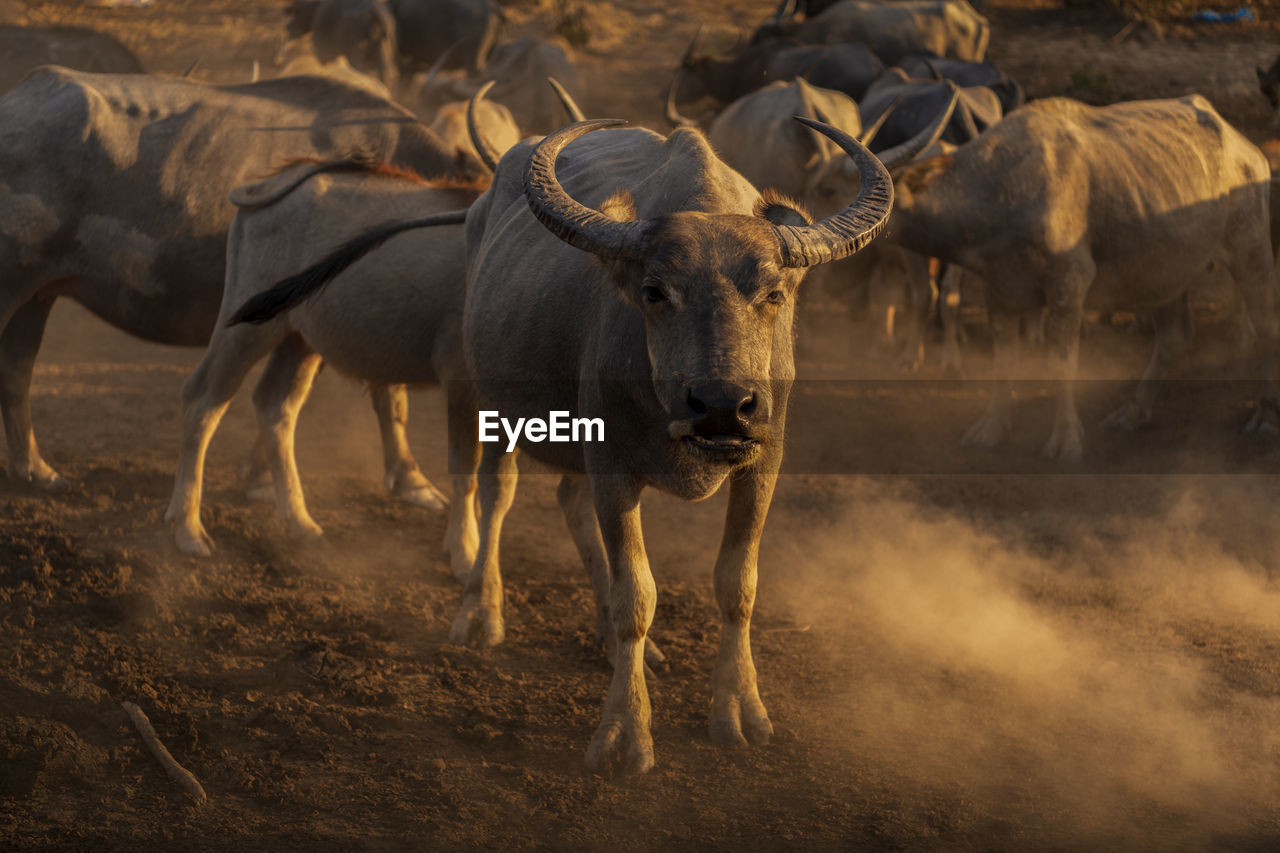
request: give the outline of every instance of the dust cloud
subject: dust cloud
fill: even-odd
[[[897,778],[907,800],[948,799],[978,837],[990,837],[1001,828],[1032,827],[1037,848],[1199,848],[1274,836],[1280,821],[1280,698],[1271,686],[1279,662],[1280,582],[1260,563],[1209,533],[1214,488],[1179,489],[1161,518],[1108,520],[1070,532],[1075,548],[1038,550],[1028,536],[989,530],[925,504],[902,485],[860,481],[838,515],[788,536],[768,561],[791,567],[785,577],[769,577],[763,558],[761,599],[779,603],[797,626],[812,625],[821,652],[807,663],[823,686],[796,725],[827,741],[854,772],[870,771]],[[1269,514],[1268,507],[1239,507],[1255,517]],[[1258,521],[1252,535],[1271,529]]]

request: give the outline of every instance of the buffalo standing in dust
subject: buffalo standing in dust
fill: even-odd
[[[975,62],[983,61],[990,36],[989,21],[964,0],[902,0],[898,2],[881,2],[877,0],[842,0],[799,24],[782,24],[773,28],[807,43],[827,44],[861,42],[866,44],[886,64],[895,64],[905,55],[923,52]],[[763,28],[761,33],[768,34],[771,28]]]
[[[402,107],[321,77],[296,77],[225,87],[140,75],[96,75],[42,67],[0,101],[0,270],[0,402],[8,444],[8,476],[49,487],[61,478],[40,456],[31,422],[29,400],[32,369],[54,299],[69,296],[115,327],[152,342],[191,346],[206,344],[218,313],[225,265],[226,234],[234,213],[226,193],[288,160],[305,155],[335,155],[359,148],[428,176],[476,177],[487,173],[479,162],[445,146]],[[388,486],[399,495],[428,506],[443,507],[443,500],[404,449],[405,394],[403,388],[375,389],[374,400],[385,435],[398,437],[386,446]]]
[[[721,648],[712,681],[711,736],[719,745],[765,743],[773,729],[759,697],[749,641],[759,542],[781,462],[789,392],[794,378],[794,305],[805,270],[860,251],[882,228],[892,204],[892,181],[881,163],[853,137],[807,119],[858,161],[863,181],[851,206],[815,224],[797,203],[756,189],[719,159],[699,132],[681,128],[667,138],[642,129],[614,130],[579,139],[616,121],[576,123],[538,142],[525,139],[502,158],[491,187],[467,213],[467,293],[463,325],[464,353],[481,404],[515,420],[565,410],[606,423],[604,442],[551,443],[522,436],[518,450],[567,473],[559,491],[562,510],[593,583],[614,674],[602,720],[587,752],[587,764],[598,773],[647,771],[654,763],[644,662],[657,594],[644,550],[639,501],[647,485],[696,501],[730,482],[728,515],[713,580],[722,618]],[[498,543],[503,520],[514,498],[516,455],[493,443],[483,445],[478,481],[479,547],[450,639],[486,646],[504,637]],[[340,252],[346,264],[413,222],[379,229]],[[336,255],[314,268],[341,269]],[[306,277],[313,293],[326,277]]]
[[[446,543],[459,576],[471,568],[476,538],[473,504],[477,452],[474,402],[470,400],[461,343],[461,318],[465,279],[461,213],[448,225],[404,234],[336,279],[321,295],[263,325],[226,325],[234,310],[271,284],[316,259],[319,247],[329,247],[391,217],[440,214],[467,208],[480,192],[477,188],[433,184],[361,161],[340,160],[298,164],[267,180],[235,189],[230,198],[238,207],[227,241],[226,281],[219,316],[206,354],[183,388],[182,441],[172,500],[166,517],[174,521],[177,546],[186,553],[207,555],[212,543],[199,518],[205,450],[222,415],[250,368],[270,352],[270,361],[253,397],[267,448],[279,516],[296,537],[319,537],[322,532],[306,509],[293,451],[293,431],[321,359],[345,374],[379,385],[449,383],[450,468],[454,473],[454,497]]]
[[[1026,312],[1047,305],[1045,336],[1053,373],[1060,381],[1054,427],[1042,455],[1072,461],[1083,456],[1082,429],[1072,388],[1084,308],[1154,313],[1157,340],[1154,355],[1133,397],[1104,423],[1129,430],[1149,422],[1159,381],[1173,367],[1189,340],[1188,290],[1215,268],[1227,269],[1242,294],[1258,334],[1268,388],[1247,428],[1256,432],[1276,431],[1277,280],[1269,233],[1270,171],[1264,154],[1225,121],[1203,97],[1191,96],[1175,100],[1130,102],[1096,109],[1067,99],[1043,99],[1020,108],[972,143],[909,168],[898,182],[898,200],[887,233],[888,240],[979,274],[985,280],[999,377],[1016,373],[1019,318]],[[1008,383],[999,382],[985,414],[964,436],[967,444],[992,447],[1005,439],[1012,423]]]

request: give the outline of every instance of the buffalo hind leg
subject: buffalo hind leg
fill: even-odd
[[[1075,405],[1074,382],[1077,370],[1080,337],[1083,312],[1084,288],[1065,287],[1058,298],[1051,297],[1045,327],[1045,337],[1050,378],[1058,384],[1053,429],[1040,455],[1046,459],[1056,459],[1070,463],[1079,462],[1083,457],[1083,428]]]
[[[204,462],[208,445],[227,407],[252,365],[267,355],[284,336],[280,325],[258,326],[246,324],[228,327],[219,322],[204,357],[182,387],[181,438],[173,495],[164,519],[173,523],[177,547],[184,553],[199,556],[209,556],[213,544],[200,520]]]
[[[321,538],[323,531],[310,515],[306,507],[296,463],[294,440],[298,415],[308,396],[322,359],[295,333],[286,338],[273,350],[253,395],[260,431],[264,441],[273,484],[278,515],[293,536],[304,540]]]
[[[1152,419],[1152,409],[1160,391],[1160,383],[1170,372],[1184,353],[1192,337],[1192,321],[1188,294],[1184,293],[1175,301],[1156,309],[1153,318],[1155,327],[1156,341],[1152,358],[1131,399],[1105,418],[1101,425],[1106,428],[1132,431],[1148,425]]]
[[[20,306],[14,313],[0,335],[0,412],[2,412],[8,449],[8,475],[11,479],[27,482],[42,488],[54,488],[66,485],[67,481],[41,458],[35,438],[30,409],[30,387],[34,364],[53,303],[52,299],[36,296]]]
[[[485,443],[482,448],[478,480],[479,523],[479,544],[474,565],[465,585],[461,607],[450,631],[450,642],[484,647],[497,645],[503,641],[505,634],[502,613],[503,595],[499,559],[499,544],[503,520],[513,501],[518,477],[517,463],[518,449],[506,453],[498,443]]]
[[[759,543],[770,504],[781,459],[781,451],[779,447],[758,465],[735,474],[730,481],[729,507],[714,576],[715,596],[721,612],[721,631],[718,655],[712,681],[712,699],[709,728],[712,741],[722,746],[764,745],[772,734],[772,725],[758,693],[756,673],[750,647],[750,622],[755,600]]]
[[[596,643],[604,646],[609,663],[616,665],[617,642],[614,634],[609,605],[610,593],[609,567],[591,495],[590,482],[584,475],[564,475],[557,489],[557,497],[570,533],[592,584],[596,603]],[[646,634],[645,659],[648,667],[655,667],[665,662],[666,657]],[[652,676],[652,669],[645,674]]]
[[[477,406],[470,382],[454,380],[446,382],[444,389],[447,403],[449,465],[453,486],[453,497],[445,540],[444,549],[449,558],[453,575],[461,583],[466,584],[476,561],[479,536],[476,517],[477,470],[482,449],[478,439]]]
[[[993,337],[993,359],[994,375],[990,401],[983,415],[963,436],[962,445],[974,447],[995,447],[1007,440],[1011,427],[1012,419],[1011,383],[1019,367],[1020,357],[1019,313],[994,306],[989,308],[991,330]]]
[[[656,590],[644,546],[639,499],[642,486],[626,476],[593,476],[591,489],[610,570],[610,616],[617,643],[613,675],[602,718],[588,748],[586,763],[593,772],[609,776],[618,772],[643,773],[651,769],[655,761],[651,732],[651,708],[645,677],[645,640],[653,619],[656,603]]]
[[[1261,435],[1280,435],[1280,388],[1277,384],[1277,372],[1280,349],[1280,284],[1277,280],[1277,270],[1266,241],[1257,239],[1251,248],[1240,252],[1238,260],[1230,263],[1230,271],[1244,299],[1248,314],[1257,334],[1256,346],[1258,357],[1256,378],[1264,380],[1264,390],[1253,415],[1245,427],[1245,432]]]
[[[408,444],[406,433],[408,414],[408,400],[406,386],[400,385],[371,385],[371,401],[379,423],[382,441],[387,489],[398,499],[432,510],[441,511],[448,505],[448,500],[421,472]]]

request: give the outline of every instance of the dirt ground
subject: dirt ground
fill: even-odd
[[[649,549],[659,593],[654,635],[670,659],[651,686],[658,766],[644,778],[606,783],[582,765],[610,675],[593,639],[591,593],[556,507],[554,476],[526,472],[504,533],[507,642],[483,653],[446,642],[460,594],[441,552],[445,518],[389,499],[382,491],[377,429],[362,387],[330,372],[322,376],[299,425],[298,456],[311,511],[327,533],[326,544],[302,550],[285,536],[268,507],[244,499],[233,475],[256,430],[247,391],[231,406],[208,455],[204,520],[218,547],[207,561],[180,557],[161,518],[173,483],[180,384],[201,354],[132,340],[71,303],[57,305],[36,372],[34,412],[43,453],[75,486],[50,496],[0,481],[0,848],[66,850],[379,850],[473,848],[675,849],[1274,850],[1280,845],[1280,580],[1275,529],[1280,443],[1240,436],[1256,388],[1244,382],[1229,330],[1209,327],[1150,430],[1117,437],[1094,427],[1143,370],[1151,341],[1140,333],[1099,327],[1085,343],[1086,466],[1069,471],[1036,459],[1052,410],[1043,388],[1023,392],[1012,446],[995,454],[959,450],[958,437],[984,405],[982,383],[934,383],[867,349],[847,316],[816,296],[806,305],[788,462],[764,539],[754,645],[762,696],[777,729],[769,746],[739,753],[714,749],[706,735],[707,692],[718,632],[709,578],[725,506],[723,495],[692,505],[652,493],[644,503]],[[1251,70],[1280,48],[1270,21],[1239,27],[1133,27],[1103,9],[1003,0],[989,4],[992,58],[1036,95],[1067,94],[1095,101],[1201,92],[1258,141],[1270,117]],[[771,12],[772,0],[693,4],[606,0],[587,4],[587,112],[626,116],[658,128],[668,72],[700,23],[714,40]],[[67,3],[36,4],[28,19],[93,25],[118,35],[156,72],[178,73],[198,54],[206,80],[239,80],[281,44],[281,3],[157,1],[148,7],[105,9]],[[144,749],[119,702],[139,702],[174,755],[201,780],[210,801],[195,807]],[[428,477],[448,484],[440,396],[414,391],[410,438]],[[514,2],[508,7],[515,31],[549,32],[556,3]],[[965,358],[980,379],[985,342],[975,328]]]

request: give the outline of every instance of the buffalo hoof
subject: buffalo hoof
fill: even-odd
[[[179,525],[175,530],[175,543],[180,552],[190,556],[201,557],[207,557],[211,556],[214,545],[212,538],[207,534],[202,524],[197,524],[194,529]]]
[[[987,412],[965,433],[960,444],[967,447],[992,448],[998,446],[1004,442],[1008,435],[1011,425],[1009,417],[1004,415],[997,415]]]
[[[1280,407],[1275,400],[1264,399],[1259,401],[1254,413],[1244,429],[1247,434],[1262,436],[1271,436],[1280,435]]]
[[[18,482],[27,484],[39,490],[56,492],[69,489],[72,484],[71,480],[62,476],[41,460],[37,460],[36,464],[24,471],[11,469],[10,479]]]
[[[449,636],[450,641],[456,645],[466,645],[483,648],[495,646],[503,642],[505,635],[503,620],[499,608],[482,604],[465,596],[463,604],[451,628]]]
[[[267,480],[247,485],[244,492],[246,499],[254,503],[273,504],[275,501],[275,493],[271,481]]]
[[[721,747],[735,748],[766,745],[773,733],[773,728],[763,705],[756,696],[742,696],[713,709],[709,725],[709,734],[713,743]]]
[[[450,500],[432,484],[417,469],[403,469],[387,477],[387,488],[397,500],[433,511],[444,511],[450,506]]]
[[[1055,460],[1071,464],[1079,463],[1083,458],[1083,429],[1078,419],[1073,419],[1071,424],[1056,424],[1052,433],[1041,452],[1042,459]]]
[[[1135,401],[1128,401],[1105,418],[1100,425],[1104,428],[1111,430],[1132,432],[1150,425],[1152,418],[1151,412],[1142,408]]]
[[[310,518],[295,518],[288,521],[289,534],[291,538],[305,544],[316,544],[324,539],[324,530]]]
[[[614,718],[608,717],[599,725],[587,750],[586,763],[589,770],[604,777],[611,778],[621,775],[638,775],[649,771],[655,764],[652,738],[647,726],[634,717],[628,715]]]

